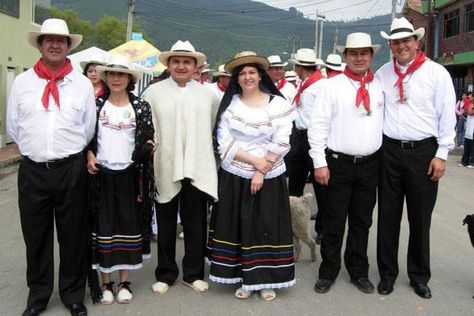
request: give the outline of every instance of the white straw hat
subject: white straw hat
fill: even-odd
[[[314,50],[307,48],[301,48],[296,52],[295,57],[288,60],[291,63],[302,66],[319,66],[317,65],[323,66],[324,62],[320,59],[316,57],[316,54]]]
[[[338,71],[344,71],[344,67],[345,67],[342,62],[341,56],[337,54],[329,54],[326,59],[326,60],[325,64],[327,68]]]
[[[281,60],[280,56],[276,55],[272,55],[267,58],[270,64],[270,67],[284,67],[289,64],[288,63],[288,62],[283,63]]]
[[[194,46],[188,41],[183,41],[179,40],[171,47],[170,51],[162,52],[159,56],[159,60],[163,65],[167,65],[170,57],[175,56],[188,57],[192,57],[196,59],[198,68],[202,66],[206,60],[206,56],[200,52],[196,52]]]
[[[230,74],[226,72],[225,67],[224,63],[223,65],[222,63],[220,66],[219,64],[218,71],[213,73],[213,76],[226,76],[231,77],[231,75]]]
[[[257,64],[263,67],[264,70],[267,70],[269,67],[269,62],[267,58],[262,56],[257,55],[255,52],[251,51],[243,51],[241,52],[236,54],[234,58],[230,61],[225,64],[224,68],[230,75],[234,69],[239,66],[245,64]]]
[[[416,36],[417,40],[421,40],[425,33],[425,29],[422,27],[415,30],[413,26],[404,16],[400,18],[396,18],[392,21],[390,31],[390,35],[389,35],[383,31],[380,32],[381,36],[385,39],[389,40],[406,38],[412,36]]]
[[[97,55],[92,56],[89,60],[85,60],[80,62],[80,67],[84,70],[87,65],[89,64],[102,65],[102,66],[106,65],[105,57],[106,56],[97,54]]]
[[[344,53],[345,49],[352,48],[364,48],[368,47],[373,49],[374,53],[380,50],[381,46],[380,44],[376,44],[372,45],[371,37],[369,34],[360,32],[355,32],[357,33],[352,33],[347,35],[346,41],[346,45],[344,46],[337,45],[336,47],[339,52]]]
[[[33,47],[38,48],[37,40],[39,36],[44,35],[55,35],[69,37],[71,41],[69,48],[69,50],[73,50],[79,46],[82,40],[82,35],[76,34],[70,34],[68,27],[65,21],[60,19],[48,19],[43,22],[40,31],[28,31],[27,37],[28,41]]]
[[[95,68],[100,77],[105,81],[106,77],[106,72],[117,72],[126,73],[132,75],[134,82],[138,82],[142,75],[141,72],[133,68],[131,61],[127,56],[122,55],[112,54],[104,67],[100,65]]]
[[[295,81],[299,78],[298,77],[295,71],[286,71],[284,76],[286,81],[290,82]]]

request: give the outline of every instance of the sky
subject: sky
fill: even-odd
[[[389,14],[391,11],[392,0],[257,0],[271,6],[283,9],[287,9],[290,7],[294,7],[299,11],[303,12],[309,18],[314,19],[316,14],[316,10],[319,10],[318,14],[324,14],[328,20],[350,20],[358,18],[368,18],[377,15]],[[397,10],[399,11],[405,0],[397,0]]]

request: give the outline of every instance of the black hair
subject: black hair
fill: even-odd
[[[277,95],[283,97],[283,96],[271,79],[264,68],[260,64],[252,63],[244,64],[237,67],[232,71],[231,79],[223,97],[221,101],[217,112],[216,119],[213,131],[213,139],[214,149],[217,154],[217,131],[221,116],[229,106],[235,94],[241,94],[242,90],[238,83],[238,78],[240,73],[243,68],[247,66],[256,68],[260,75],[261,79],[259,83],[259,89],[262,91],[271,95]]]
[[[44,39],[47,35],[39,35],[37,39],[37,44],[40,45],[41,45]],[[70,37],[66,36],[67,43],[68,47],[70,47],[72,42]]]

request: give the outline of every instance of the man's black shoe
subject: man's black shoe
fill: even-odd
[[[22,316],[37,316],[45,309],[43,308],[27,307],[23,313],[22,312]]]
[[[425,284],[421,283],[416,283],[412,281],[410,281],[410,285],[414,290],[417,295],[421,297],[426,299],[430,299],[432,297],[430,288]]]
[[[334,281],[329,279],[319,279],[316,283],[314,287],[314,290],[318,293],[322,293],[320,294],[326,293],[329,291]]]
[[[393,288],[394,282],[392,282],[385,280],[381,280],[378,285],[377,288],[379,294],[384,295],[388,295],[392,293],[394,288],[394,286]]]
[[[84,305],[83,303],[74,303],[69,306],[69,309],[72,316],[87,316],[87,309]]]
[[[372,282],[367,278],[363,277],[365,278],[352,279],[351,282],[355,285],[356,285],[358,289],[362,292],[369,294],[373,293],[374,291],[374,286]]]

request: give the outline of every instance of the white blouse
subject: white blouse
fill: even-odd
[[[116,170],[121,170],[126,168],[133,162],[131,158],[135,145],[135,141],[136,119],[134,110],[131,104],[122,107],[118,107],[106,101],[99,114],[99,118],[97,140],[98,147],[97,152],[97,159],[101,165],[109,169]]]
[[[269,151],[279,156],[272,169],[265,176],[265,178],[272,178],[280,175],[286,171],[285,165],[283,159],[284,155],[290,150],[289,138],[296,113],[290,103],[280,96],[274,96],[272,100],[266,105],[259,107],[250,107],[244,104],[240,99],[240,95],[234,95],[230,105],[222,115],[218,127],[217,135],[218,149],[221,160],[221,167],[228,172],[244,178],[251,179],[256,170],[253,166],[247,163],[234,159],[239,149],[243,150],[253,155],[260,157],[265,157]]]

